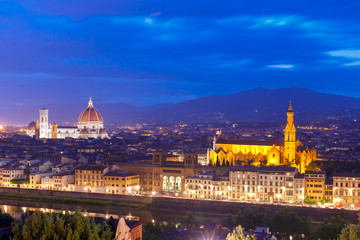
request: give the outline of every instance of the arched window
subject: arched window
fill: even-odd
[[[169,185],[168,183],[169,188],[168,186],[169,192],[174,192],[175,183],[175,179],[172,175],[169,179]]]
[[[175,192],[181,192],[181,177],[176,177],[175,186]]]
[[[169,177],[165,176],[163,178],[163,191],[167,192],[169,190],[168,187],[168,178]]]

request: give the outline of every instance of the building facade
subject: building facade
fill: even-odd
[[[96,165],[92,166],[91,165],[87,166],[82,166],[75,169],[75,191],[100,192],[104,192],[104,176],[109,170],[110,169],[106,166],[100,165]]]
[[[311,201],[318,201],[318,202],[324,199],[324,194],[325,176],[325,172],[323,171],[306,171],[305,174],[305,198],[306,198]]]
[[[230,189],[229,174],[227,173],[220,175],[216,174],[213,172],[203,171],[198,174],[190,176],[185,179],[185,196],[188,198],[206,199],[219,200],[226,200],[230,199]]]
[[[335,173],[333,177],[333,201],[335,206],[343,206],[360,207],[360,174],[345,173],[343,174]]]
[[[104,189],[106,193],[115,194],[134,194],[139,193],[140,187],[140,176],[139,174],[123,171],[116,170],[106,173],[104,176]]]

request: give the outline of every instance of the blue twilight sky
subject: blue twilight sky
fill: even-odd
[[[360,97],[360,1],[314,1],[310,0],[288,1],[239,1],[183,0],[179,1],[103,0],[26,0],[22,1],[0,1],[0,107],[36,105],[55,103],[87,102],[90,96],[98,103],[124,102],[136,105],[146,105],[162,103],[172,103],[212,94],[228,94],[257,87],[277,88],[298,86],[324,92]]]

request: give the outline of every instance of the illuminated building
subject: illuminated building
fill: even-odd
[[[198,174],[185,178],[185,196],[188,198],[210,199],[221,200],[228,200],[230,197],[229,174],[227,173],[223,175],[218,175],[212,172],[204,171]]]
[[[296,174],[294,178],[294,202],[297,203],[304,203],[305,183],[305,178],[304,180],[305,175],[303,174]]]
[[[138,193],[140,188],[140,178],[139,174],[128,172],[116,170],[106,173],[104,176],[104,189],[106,193],[115,194],[123,194]]]
[[[333,199],[334,205],[339,206],[350,206],[352,207],[356,206],[360,206],[360,174],[345,173],[339,174],[341,173],[335,173],[333,177]]]
[[[327,178],[325,179],[324,188],[324,199],[329,203],[333,203],[333,178]]]
[[[37,119],[35,133],[36,138],[45,139],[54,139],[58,138],[62,139],[67,137],[76,138],[108,138],[107,132],[104,129],[104,124],[102,116],[98,110],[94,107],[91,98],[90,99],[87,108],[80,113],[77,126],[59,126],[55,123],[49,124],[49,109],[40,109],[39,124]]]
[[[184,153],[183,162],[175,161],[167,161],[167,153],[161,152],[154,152],[153,155],[152,163],[120,163],[116,165],[123,171],[134,172],[140,175],[140,183],[141,191],[158,192],[164,192],[176,194],[184,194],[185,188],[185,178],[194,175],[204,169],[198,166],[197,159],[197,154],[189,153]]]
[[[325,172],[323,171],[306,171],[305,174],[305,197],[306,197],[311,201],[316,201],[318,202],[324,199],[324,192],[325,176]]]
[[[252,140],[230,139],[225,137],[222,133],[214,139],[213,146],[209,153],[209,161],[212,166],[221,166],[225,165],[234,166],[249,166],[272,165],[290,165],[298,168],[299,172],[303,173],[310,162],[316,159],[316,151],[314,148],[304,147],[300,141],[296,139],[296,129],[294,123],[294,114],[290,101],[289,109],[287,113],[287,124],[284,130],[284,141],[268,141]]]
[[[280,202],[293,202],[294,198],[294,177],[298,172],[297,168],[285,166],[262,166],[260,167],[239,167],[229,172],[230,185],[231,189],[231,199],[235,200],[246,201]]]
[[[89,165],[88,166],[84,166],[78,167],[75,169],[75,189],[76,191],[97,192],[104,192],[103,189],[104,184],[103,186],[104,181],[103,178],[105,174],[109,171],[109,167],[101,165],[97,165],[93,166]]]

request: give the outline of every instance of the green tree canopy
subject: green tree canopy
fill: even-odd
[[[112,239],[112,233],[109,226],[105,223],[101,224],[95,224],[94,219],[83,217],[78,210],[74,215],[66,214],[61,214],[43,213],[39,211],[36,211],[27,218],[24,223],[16,223],[13,228],[14,240],[58,240],[62,239],[71,240],[108,240]]]
[[[237,229],[227,235],[226,240],[256,240],[256,236],[254,235],[245,235],[243,232],[241,225],[240,225],[235,228]]]
[[[358,214],[358,223],[357,225],[353,224],[346,225],[341,231],[340,238],[340,240],[356,240],[360,239],[360,214]]]

